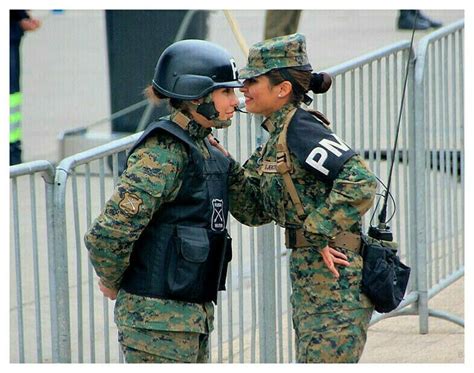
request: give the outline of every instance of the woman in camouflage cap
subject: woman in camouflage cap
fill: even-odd
[[[170,100],[171,115],[151,124],[129,152],[127,168],[121,176],[112,196],[85,235],[85,242],[91,262],[99,278],[99,287],[102,293],[111,300],[116,299],[115,318],[119,333],[119,340],[127,362],[175,363],[180,362],[207,362],[209,355],[208,337],[213,328],[214,310],[212,302],[216,302],[217,291],[224,289],[227,264],[231,258],[229,239],[226,229],[228,202],[229,175],[232,163],[219,151],[211,146],[207,139],[212,127],[220,129],[229,125],[238,101],[233,89],[243,86],[238,80],[235,62],[223,48],[203,40],[185,40],[170,45],[159,58],[152,83],[145,93],[154,100]]]
[[[240,78],[245,80],[241,92],[245,95],[246,111],[264,116],[263,128],[269,132],[270,138],[262,149],[258,149],[244,165],[244,174],[247,182],[251,181],[260,194],[231,193],[230,206],[232,215],[246,225],[257,225],[273,221],[286,229],[286,245],[291,248],[290,269],[292,288],[293,325],[296,333],[297,362],[357,362],[362,354],[373,306],[368,298],[360,290],[362,264],[360,253],[360,239],[361,219],[373,203],[376,190],[376,178],[360,157],[329,129],[327,120],[320,113],[303,110],[300,106],[302,102],[309,103],[308,91],[323,92],[329,88],[330,80],[327,75],[312,74],[306,51],[305,38],[300,33],[267,40],[256,44],[249,50],[248,65],[239,71]],[[247,203],[253,197],[253,204]]]

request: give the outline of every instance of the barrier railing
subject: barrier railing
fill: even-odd
[[[58,312],[55,301],[57,297],[57,283],[54,269],[57,265],[54,258],[53,227],[52,222],[54,170],[53,166],[48,161],[34,161],[10,167],[10,188],[11,196],[10,231],[11,247],[12,253],[9,257],[15,262],[10,264],[10,329],[11,343],[10,347],[11,361],[24,362],[58,361],[58,330],[56,321]],[[42,176],[44,183],[44,189],[43,193],[37,186]]]
[[[389,161],[396,156],[392,191],[397,211],[390,223],[400,247],[401,257],[413,270],[407,294],[399,309],[388,315],[374,315],[372,323],[387,317],[403,314],[419,314],[421,333],[427,333],[428,315],[443,317],[462,324],[462,320],[428,308],[428,299],[464,274],[463,208],[464,202],[463,84],[463,21],[429,35],[419,43],[416,66],[408,42],[400,42],[327,70],[333,77],[333,86],[329,94],[315,97],[314,107],[327,115],[332,123],[333,130],[362,155],[380,178],[386,181]],[[116,329],[111,308],[113,304],[101,296],[83,242],[84,233],[111,193],[119,174],[119,155],[132,146],[140,134],[136,134],[63,159],[54,170],[49,163],[30,163],[9,168],[12,185],[12,240],[16,263],[11,266],[16,277],[11,299],[17,306],[11,310],[12,338],[19,350],[12,349],[11,361],[34,361],[31,344],[37,347],[36,361],[73,362],[113,362],[122,361],[116,338]],[[219,294],[215,320],[215,329],[210,338],[210,362],[294,362],[294,335],[291,319],[289,268],[289,251],[283,245],[282,229],[270,224],[256,229],[240,225],[232,217],[229,227],[234,239],[234,254],[228,273],[227,291]],[[24,285],[23,276],[20,212],[17,177],[45,171],[47,224],[41,232],[47,232],[49,281],[50,316],[52,355],[42,350],[46,339],[40,324],[36,323],[36,339],[25,338],[24,309],[29,303],[22,291],[36,288]],[[259,125],[262,119],[237,113],[232,128],[217,131],[217,136],[239,162],[245,161],[266,136]],[[393,154],[392,149],[406,63],[409,57],[411,70],[397,153]],[[44,307],[38,302],[36,320],[41,320]],[[370,224],[373,208],[364,218],[365,228]],[[31,273],[38,278],[38,264],[33,264]],[[28,234],[38,241],[35,227]],[[449,95],[443,96],[437,92],[446,88]],[[395,206],[389,206],[389,216],[395,213]],[[36,212],[36,203],[31,199],[31,209]],[[434,195],[441,203],[430,203]],[[36,299],[44,298],[37,292]]]
[[[428,315],[443,318],[464,326],[464,321],[455,316],[428,308],[428,300],[464,274],[464,115],[464,65],[464,19],[423,37],[419,43],[414,81],[415,85],[415,135],[416,143],[415,166],[416,182],[418,193],[415,212],[416,234],[416,246],[418,254],[417,289],[419,293],[418,312],[420,316],[420,333],[428,333]]]

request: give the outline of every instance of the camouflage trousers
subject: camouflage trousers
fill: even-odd
[[[166,331],[142,329],[134,328],[130,327],[118,326],[119,332],[119,341],[121,345],[126,363],[207,363],[209,357],[208,334],[204,334],[193,332]]]
[[[264,39],[272,38],[278,36],[282,36],[295,33],[298,31],[298,26],[301,14],[301,10],[266,10],[265,20]]]
[[[354,252],[341,250],[348,256],[350,266],[346,267],[338,266],[340,276],[338,280],[329,272],[316,248],[301,248],[292,250],[290,262],[290,275],[292,283],[292,291],[291,300],[293,311],[293,325],[296,336],[296,347],[297,363],[355,363],[359,361],[365,345],[368,327],[373,310],[373,306],[369,299],[360,291],[362,258]]]

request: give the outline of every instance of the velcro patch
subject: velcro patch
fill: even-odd
[[[277,168],[277,162],[265,161],[263,161],[263,163],[261,167],[261,171],[264,173],[278,173]]]
[[[140,207],[143,202],[139,197],[134,194],[126,192],[123,199],[119,202],[119,206],[121,210],[130,215],[135,215],[139,212],[140,208]]]

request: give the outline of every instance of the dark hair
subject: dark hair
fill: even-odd
[[[284,75],[290,75],[293,81],[291,82],[293,87],[290,101],[295,104],[298,104],[302,102],[304,94],[311,90],[316,93],[321,92],[321,86],[323,83],[323,78],[322,74],[312,73],[309,71],[298,70],[294,68],[284,68],[272,70],[265,75],[269,78],[270,84],[273,86],[277,85],[288,79],[285,78]],[[282,75],[282,70],[285,70]]]
[[[144,93],[145,97],[149,99],[150,101],[156,105],[160,104],[162,100],[169,100],[169,104],[171,107],[182,111],[187,112],[187,106],[185,103],[185,101],[173,98],[169,98],[169,97],[163,95],[151,85],[149,85],[149,86],[145,88]]]

